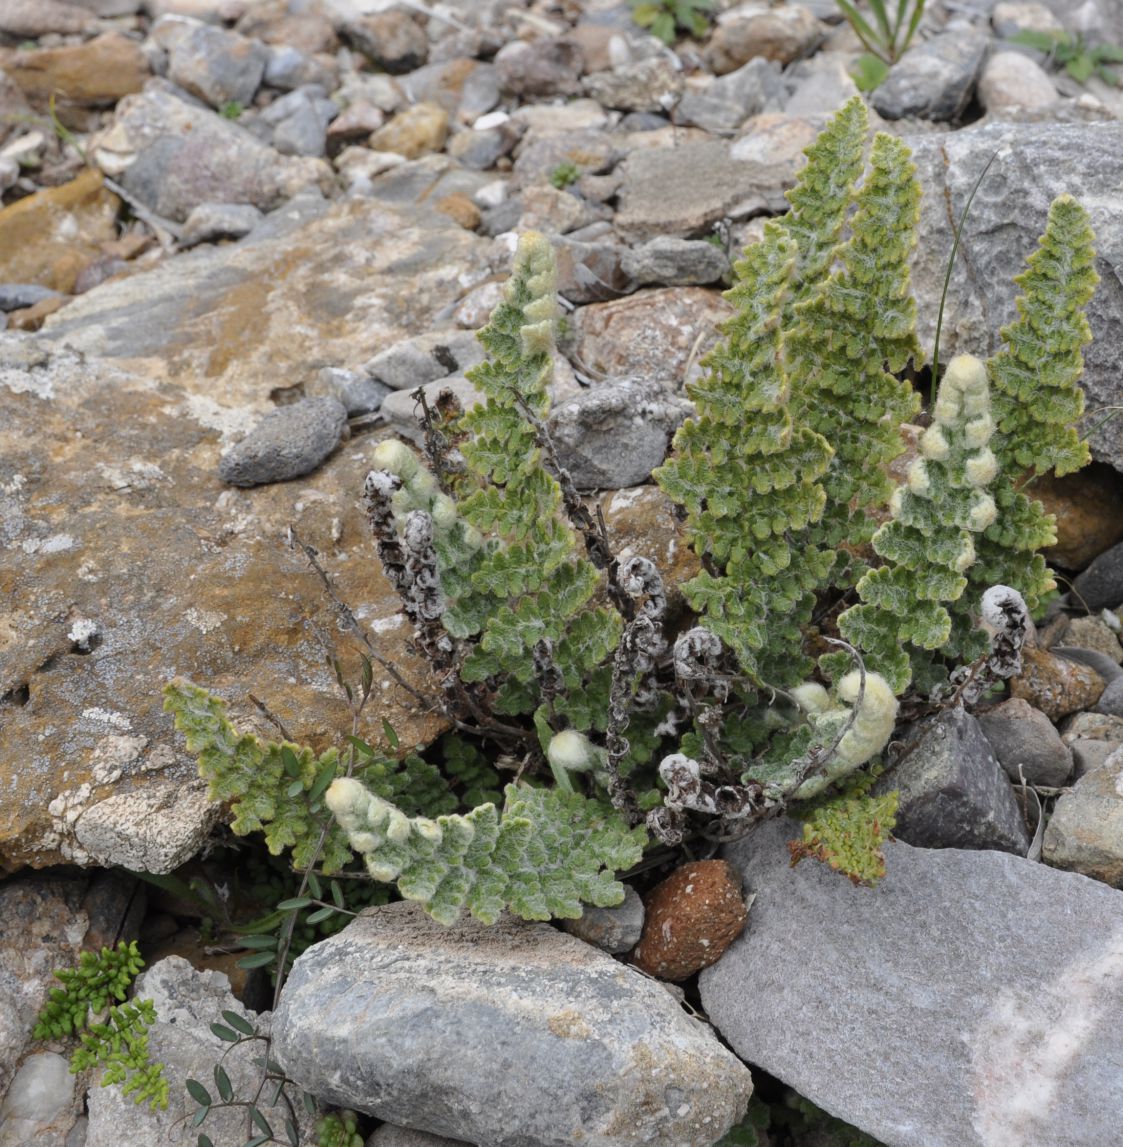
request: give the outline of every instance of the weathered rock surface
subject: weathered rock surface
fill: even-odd
[[[271,408],[270,393],[299,389],[325,366],[356,365],[426,324],[456,297],[477,268],[477,241],[442,217],[357,201],[330,208],[321,202],[305,218],[298,204],[265,222],[272,225],[238,247],[200,249],[81,297],[36,338],[0,334],[0,539],[7,547],[0,569],[0,710],[6,752],[0,760],[0,864],[10,867],[63,860],[111,862],[100,843],[138,833],[127,855],[162,872],[187,857],[169,855],[169,840],[194,848],[217,810],[194,795],[195,767],[161,707],[161,686],[178,673],[236,699],[235,718],[255,728],[245,691],[261,696],[299,738],[326,745],[338,736],[346,709],[307,621],[334,636],[334,615],[301,555],[284,545],[289,525],[317,549],[362,622],[378,624],[381,651],[423,687],[426,674],[404,649],[409,634],[395,594],[381,577],[357,498],[367,468],[365,443],[338,451],[310,480],[243,491],[224,489],[216,471],[220,452]],[[375,735],[385,714],[406,744],[427,742],[442,726],[405,694],[376,680],[381,704],[369,707]],[[86,811],[118,796],[126,800],[94,814],[83,829]],[[353,664],[343,635],[334,654]],[[181,818],[194,816],[194,844]]]
[[[1046,827],[1042,851],[1043,857],[1048,864],[1080,873],[1117,887],[1123,887],[1123,756],[1116,750],[1101,767],[1082,776],[1072,789],[1061,796]]]
[[[1105,687],[1105,679],[1088,666],[1077,661],[1037,647],[1027,647],[1022,650],[1023,672],[1010,681],[1011,696],[1023,698],[1043,712],[1052,720],[1057,721],[1066,716],[1093,707]]]
[[[604,374],[608,380],[631,376],[651,380],[669,380],[679,386],[690,366],[695,364],[717,340],[716,323],[730,316],[730,306],[718,293],[695,287],[642,290],[627,298],[589,305],[577,312],[575,323],[575,360],[584,370]]]
[[[888,78],[871,93],[871,105],[884,118],[894,120],[909,116],[917,116],[933,120],[952,120],[962,114],[970,99],[987,51],[987,37],[973,28],[963,28],[942,34],[912,47],[890,70]]]
[[[336,936],[307,950],[295,964],[274,1020],[274,1052],[292,1079],[327,1100],[369,1112],[392,1123],[501,1147],[560,1147],[578,1142],[594,1147],[652,1144],[656,1147],[709,1147],[743,1112],[752,1086],[747,1069],[717,1042],[707,1027],[688,1017],[662,987],[593,948],[546,925],[506,920],[488,928],[468,920],[447,928],[433,922],[415,905],[402,902],[363,915]]]
[[[649,479],[652,470],[664,462],[672,433],[694,410],[690,403],[656,381],[644,379],[623,379],[593,387],[553,407],[548,426],[562,466],[568,470],[578,489],[618,489],[636,485]]]
[[[639,940],[643,928],[645,913],[644,903],[638,893],[630,885],[626,885],[625,901],[616,907],[585,906],[581,918],[563,920],[562,925],[565,931],[583,941],[609,953],[620,953],[630,951]]]
[[[149,968],[136,980],[135,997],[154,1001],[157,1021],[149,1030],[150,1058],[164,1064],[164,1075],[169,1085],[168,1109],[151,1111],[147,1104],[138,1106],[116,1086],[101,1087],[99,1071],[88,1090],[89,1123],[84,1147],[120,1147],[124,1144],[164,1144],[170,1147],[197,1147],[199,1132],[189,1122],[197,1107],[184,1088],[188,1077],[201,1081],[218,1100],[213,1081],[214,1064],[221,1061],[238,1098],[254,1096],[262,1073],[253,1060],[260,1058],[262,1045],[251,1041],[233,1048],[211,1032],[210,1024],[221,1021],[221,1012],[227,1009],[254,1023],[259,1033],[268,1034],[268,1019],[248,1012],[232,995],[227,977],[219,971],[197,971],[180,956],[170,956]],[[213,1109],[203,1129],[215,1143],[244,1142],[245,1120],[244,1108]],[[265,1118],[279,1128],[290,1111],[284,1104],[270,1105],[271,1092],[260,1099]],[[310,1122],[299,1101],[296,1107],[304,1135],[311,1131]]]
[[[978,721],[999,762],[1013,781],[1032,785],[1061,786],[1071,774],[1073,765],[1071,750],[1066,746],[1050,719],[1021,698],[1011,698],[978,717]]]
[[[931,346],[953,229],[948,220],[958,220],[979,173],[996,149],[998,157],[979,189],[963,233],[948,292],[942,332],[942,356],[965,352],[987,356],[1001,349],[998,330],[1016,318],[1014,275],[1020,273],[1045,228],[1049,202],[1066,191],[1086,205],[1096,234],[1097,268],[1102,279],[1087,312],[1094,340],[1085,350],[1086,367],[1081,384],[1088,397],[1088,412],[1082,424],[1090,434],[1094,456],[1123,470],[1123,420],[1104,417],[1104,409],[1120,402],[1123,365],[1123,205],[1117,191],[1123,176],[1123,123],[1114,121],[1091,124],[1029,124],[993,123],[948,134],[908,137],[925,193],[912,278],[919,302],[918,333],[923,345]]]
[[[120,102],[114,124],[92,142],[91,155],[98,166],[159,215],[174,221],[184,221],[192,209],[206,202],[249,203],[267,212],[303,189],[315,185],[326,191],[332,183],[331,169],[320,159],[298,156],[284,156],[260,141],[245,128],[200,105],[181,99],[165,81],[151,80],[143,91]]]
[[[1084,608],[1095,611],[1104,608],[1115,608],[1123,603],[1123,543],[1118,543],[1099,555],[1074,581],[1073,588]]]
[[[877,792],[896,790],[900,793],[895,836],[916,846],[978,849],[999,849],[1024,855],[1030,840],[1007,775],[999,764],[976,719],[961,709],[944,710],[927,725],[914,749],[877,783]]]
[[[786,843],[800,834],[797,824],[769,823],[725,852],[743,871],[747,892],[755,895],[750,925],[718,964],[700,975],[702,1004],[721,1033],[742,1058],[763,1068],[826,1110],[892,1147],[1008,1147],[1018,1144],[1082,1147],[1116,1139],[1123,1102],[1123,1080],[1117,1068],[1123,1047],[1123,895],[1095,882],[997,851],[925,850],[898,843],[886,847],[887,875],[876,889],[858,888],[825,867],[804,863],[792,869]]]

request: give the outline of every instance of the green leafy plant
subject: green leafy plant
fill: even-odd
[[[1020,319],[1003,333],[1009,348],[988,365],[957,359],[946,373],[906,489],[897,491],[885,468],[905,447],[899,429],[920,404],[905,372],[923,367],[908,269],[919,216],[920,188],[905,144],[883,133],[869,140],[867,110],[859,97],[847,102],[808,151],[784,218],[772,221],[735,267],[732,316],[690,391],[698,413],[683,425],[656,480],[683,509],[685,536],[702,560],[702,572],[681,588],[698,621],[668,646],[665,587],[654,564],[639,554],[623,562],[558,461],[547,426],[556,306],[552,247],[542,235],[523,236],[503,298],[480,334],[487,358],[469,374],[484,400],[464,413],[446,396],[431,409],[420,391],[423,454],[392,440],[376,446],[363,497],[380,558],[433,672],[438,706],[453,727],[441,772],[421,758],[380,755],[353,733],[343,755],[237,734],[214,697],[176,682],[167,700],[217,798],[231,804],[235,832],[262,831],[274,853],[290,849],[302,883],[277,909],[288,914],[281,939],[254,941],[282,972],[298,915],[339,912],[320,885],[357,853],[369,873],[448,923],[466,909],[486,921],[505,908],[532,919],[579,913],[581,901],[607,905],[623,895],[614,874],[638,861],[647,833],[668,845],[705,831],[737,836],[776,811],[810,809],[802,849],[864,883],[877,881],[893,813],[889,799],[844,786],[890,741],[902,691],[938,688],[955,658],[984,656],[988,642],[974,624],[992,580],[1011,586],[1000,610],[1019,617],[1015,589],[1032,588],[1043,530],[1020,486],[1025,470],[1076,465],[1083,456],[1071,425],[1081,409],[1073,395],[1087,333],[1082,310],[1094,286],[1090,232],[1079,207],[1061,198],[1021,284]],[[1011,629],[999,659],[978,681],[1013,673],[1018,645]],[[517,783],[501,786],[492,760],[520,761]],[[831,617],[851,644],[833,639]],[[367,671],[355,715],[370,691]]]
[[[564,161],[556,166],[549,175],[549,182],[559,190],[563,190],[576,182],[580,177],[580,169],[576,164],[570,161]]]
[[[1123,63],[1123,48],[1110,43],[1088,44],[1080,33],[1073,34],[1065,31],[1047,32],[1025,29],[1011,37],[1011,42],[1027,46],[1046,53],[1050,60],[1082,84],[1095,75],[1109,85],[1116,86],[1120,85],[1120,77],[1110,66]]]
[[[102,1086],[117,1084],[138,1104],[147,1101],[153,1109],[168,1107],[168,1087],[161,1064],[149,1061],[148,1028],[156,1021],[152,1001],[125,1002],[130,985],[144,965],[135,943],[120,942],[115,949],[104,948],[98,953],[82,951],[77,968],[56,970],[54,974],[64,987],[51,990],[32,1031],[35,1039],[53,1039],[77,1035],[80,1042],[70,1059],[70,1072],[75,1073],[104,1064]]]
[[[632,0],[632,18],[638,26],[649,29],[651,33],[668,45],[674,42],[679,32],[698,38],[703,37],[709,29],[709,13],[716,7],[716,0]]]
[[[908,49],[924,15],[925,0],[897,0],[895,6],[891,0],[867,0],[873,21],[866,18],[856,4],[846,0],[836,0],[839,9],[869,53],[889,66],[893,65]]]
[[[219,114],[224,118],[231,120],[237,120],[245,110],[243,105],[239,102],[235,100],[231,100],[222,104],[219,110]]]

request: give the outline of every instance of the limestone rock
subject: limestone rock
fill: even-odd
[[[494,58],[499,80],[504,89],[520,97],[549,97],[575,95],[579,89],[579,79],[584,63],[580,48],[574,40],[558,37],[531,42],[515,40],[504,45]]]
[[[71,104],[94,106],[111,105],[124,96],[139,91],[150,74],[147,59],[136,42],[116,33],[109,33],[77,45],[46,49],[0,53],[0,66],[37,106],[45,109],[51,95],[55,95],[61,108]]]
[[[610,379],[632,376],[652,380],[672,380],[676,385],[681,383],[689,366],[696,363],[717,340],[716,324],[731,314],[729,305],[718,292],[695,287],[642,290],[627,298],[587,306],[577,312],[575,324],[577,358],[586,370],[602,373]]]
[[[806,7],[792,5],[766,10],[755,4],[735,8],[721,17],[707,48],[707,56],[714,71],[720,75],[735,70],[752,58],[763,57],[786,65],[811,53],[823,39],[825,27]]]
[[[1013,108],[1038,108],[1047,107],[1059,98],[1051,79],[1042,67],[1021,53],[1014,51],[1000,51],[992,54],[985,64],[978,81],[978,97],[984,108],[992,115],[999,115]]]
[[[261,1043],[247,1042],[235,1047],[220,1040],[210,1029],[226,1009],[253,1023],[260,1033],[269,1034],[268,1018],[249,1012],[231,993],[228,978],[219,971],[198,971],[180,956],[169,956],[150,967],[136,979],[135,998],[153,1000],[158,1021],[149,1028],[150,1058],[164,1064],[164,1075],[170,1085],[168,1109],[153,1111],[146,1104],[138,1106],[116,1086],[101,1087],[98,1072],[88,1090],[89,1125],[84,1147],[119,1147],[123,1144],[164,1144],[170,1147],[196,1147],[199,1131],[189,1124],[197,1106],[184,1087],[188,1077],[201,1081],[214,1095],[213,1066],[221,1061],[239,1098],[253,1095],[261,1078],[260,1068],[253,1061],[261,1056]],[[244,1142],[245,1117],[243,1108],[214,1108],[203,1129],[215,1143]],[[264,1117],[279,1129],[290,1110],[283,1104],[271,1104],[272,1089],[259,1100]],[[295,1103],[302,1135],[310,1135],[312,1122],[299,1102]]]
[[[371,135],[369,145],[373,150],[393,152],[414,159],[431,152],[439,152],[444,145],[449,129],[449,114],[436,103],[421,103],[405,109]]]
[[[349,722],[340,693],[307,626],[335,636],[335,614],[302,556],[284,544],[289,524],[316,549],[362,623],[378,625],[380,650],[425,692],[427,671],[406,649],[411,635],[396,595],[382,577],[357,496],[368,468],[365,444],[337,451],[316,473],[296,483],[225,490],[216,473],[220,454],[272,407],[270,392],[301,387],[327,365],[355,365],[420,328],[458,297],[464,277],[478,274],[481,243],[439,215],[355,201],[330,207],[321,201],[270,215],[249,244],[195,249],[128,279],[105,284],[53,317],[34,340],[0,334],[0,542],[0,714],[5,750],[0,766],[0,867],[91,861],[85,842],[120,841],[122,826],[133,824],[136,846],[158,862],[161,839],[185,841],[177,816],[192,810],[204,832],[215,807],[174,796],[197,772],[162,706],[161,685],[179,673],[235,701],[231,717],[246,728],[259,728],[245,692],[260,696],[298,738],[323,748],[338,742]],[[384,715],[406,744],[427,743],[443,725],[377,671],[366,737],[377,736]],[[334,654],[357,675],[348,639],[340,634]],[[129,799],[96,813],[98,803],[120,796]],[[151,798],[147,820],[131,813]]]
[[[180,241],[184,248],[221,239],[239,239],[250,233],[263,217],[261,210],[249,204],[203,203],[192,209],[183,225]]]
[[[740,872],[727,860],[695,861],[681,866],[652,889],[645,898],[646,913],[643,934],[633,954],[632,963],[647,974],[671,981],[683,980],[717,961],[745,927],[748,911],[743,898]]]
[[[592,75],[585,80],[584,91],[604,107],[624,111],[658,112],[673,104],[682,90],[682,77],[664,56],[655,56],[626,65],[621,68]]]
[[[85,171],[75,179],[58,187],[43,189],[0,210],[0,282],[34,284],[65,293],[73,291],[79,273],[104,255],[104,246],[117,238],[116,222],[121,200],[105,188],[99,172]]]
[[[426,64],[429,52],[429,43],[424,31],[411,14],[401,9],[390,9],[383,11],[377,11],[346,21],[342,27],[342,32],[378,69],[394,75],[412,72]]]
[[[913,116],[939,121],[956,119],[968,105],[987,51],[987,38],[972,28],[963,28],[944,33],[910,48],[890,70],[888,78],[871,93],[871,105],[884,118],[892,120]]]
[[[1105,761],[1101,767],[1082,776],[1071,790],[1061,795],[1045,830],[1042,852],[1044,860],[1055,867],[1077,872],[1119,888],[1123,887],[1123,757],[1117,749]]]
[[[1115,1139],[1123,1100],[1123,1079],[1115,1066],[1123,1051],[1123,895],[1104,885],[1002,852],[918,849],[900,842],[886,846],[887,875],[875,889],[857,887],[824,867],[805,863],[791,869],[787,842],[800,834],[797,824],[771,821],[727,850],[754,897],[751,924],[717,964],[700,975],[701,1000],[708,1015],[738,1054],[836,1116],[892,1147],[993,1147],[1018,1144],[1082,1147]]]
[[[692,89],[683,96],[675,110],[676,122],[695,125],[710,131],[720,132],[736,130],[750,117],[766,110],[770,104],[777,105],[781,94],[780,67],[774,62],[758,55],[736,70],[714,80],[700,90]]]
[[[261,83],[269,53],[263,44],[251,39],[205,23],[190,28],[176,38],[169,52],[168,77],[182,88],[218,110],[230,102],[248,106]]]
[[[19,41],[34,39],[49,33],[76,34],[86,32],[94,23],[92,14],[82,7],[60,0],[6,0],[0,7],[0,33]]]
[[[1095,651],[1103,654],[1118,666],[1123,660],[1123,648],[1114,630],[1098,617],[1089,616],[1072,618],[1064,634],[1064,644],[1066,651],[1070,647]]]
[[[625,253],[621,263],[623,272],[638,285],[678,286],[705,285],[717,282],[729,273],[729,259],[720,247],[706,241],[678,239],[663,235]]]
[[[318,397],[279,407],[254,426],[247,435],[224,454],[219,463],[219,477],[232,485],[245,487],[289,480],[303,476],[318,467],[338,444],[347,422],[347,411],[336,398]]]
[[[672,434],[693,409],[688,400],[678,397],[656,380],[632,378],[596,385],[555,406],[549,417],[548,427],[562,466],[568,471],[578,489],[618,489],[640,484],[664,461]]]
[[[0,1147],[21,1147],[33,1143],[45,1147],[52,1143],[60,1143],[75,1121],[74,1105],[75,1081],[69,1070],[67,1059],[51,1050],[29,1055],[21,1065],[0,1105]]]
[[[177,97],[169,87],[153,79],[140,94],[127,97],[117,106],[115,123],[91,143],[91,155],[105,173],[119,179],[127,190],[160,216],[182,222],[194,207],[208,202],[247,203],[268,211],[308,186],[330,187],[332,169],[320,159],[282,156],[256,138],[243,127],[211,111]]]
[[[743,1114],[751,1086],[748,1070],[713,1038],[708,1028],[687,1016],[663,988],[596,949],[546,925],[504,920],[490,928],[468,919],[446,928],[430,920],[418,906],[403,901],[362,915],[339,934],[307,950],[295,963],[274,1020],[274,1054],[296,1083],[329,1101],[369,1112],[389,1122],[477,1142],[541,1147],[651,1145],[655,1147],[708,1147]]]

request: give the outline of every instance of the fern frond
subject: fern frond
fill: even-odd
[[[485,923],[493,923],[505,907],[525,919],[580,916],[582,901],[606,907],[623,901],[624,887],[614,879],[614,873],[638,862],[646,839],[642,829],[630,829],[610,806],[572,793],[508,785],[503,814],[490,803],[477,806],[469,814],[413,819],[353,779],[339,777],[328,790],[325,799],[355,851],[363,855],[369,872],[377,880],[396,883],[404,898],[416,900],[440,923],[451,924],[465,909]]]

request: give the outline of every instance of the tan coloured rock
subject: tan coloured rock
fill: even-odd
[[[392,152],[402,155],[409,159],[415,159],[428,153],[439,152],[443,147],[449,131],[449,114],[440,105],[433,103],[421,103],[406,109],[372,134],[369,140],[369,147],[374,150]]]
[[[109,33],[80,44],[40,50],[11,52],[0,55],[0,65],[38,107],[45,107],[53,94],[61,102],[86,106],[104,106],[113,104],[125,96],[140,91],[151,72],[147,59],[137,42],[115,33]]]
[[[1123,539],[1123,475],[1105,463],[1094,462],[1079,472],[1058,478],[1050,473],[1037,477],[1024,492],[1042,502],[1046,510],[1056,517],[1057,543],[1042,551],[1048,563],[1069,570],[1082,570],[1096,557]]]
[[[712,860],[684,864],[649,892],[645,898],[646,915],[641,940],[632,953],[632,961],[640,970],[662,979],[680,981],[716,962],[743,930],[748,916],[748,910],[742,897],[742,881],[738,870],[727,860]]]
[[[654,562],[662,576],[670,607],[674,610],[683,604],[681,586],[701,571],[701,561],[685,541],[681,523],[676,519],[674,503],[656,486],[650,485],[614,491],[604,497],[602,504],[612,550],[621,561],[636,555],[645,557]]]
[[[825,26],[807,9],[794,4],[768,10],[764,5],[750,4],[724,14],[707,47],[707,55],[714,72],[720,75],[734,71],[754,57],[761,57],[787,64],[810,54],[825,36]]]
[[[104,187],[101,173],[87,170],[70,182],[58,187],[43,189],[0,210],[0,281],[34,283],[67,293],[71,292],[81,271],[103,255],[103,245],[116,239],[116,221],[121,201]]]
[[[304,558],[285,544],[290,525],[312,546],[379,650],[427,695],[425,668],[405,650],[411,633],[383,576],[357,499],[368,465],[369,439],[356,439],[305,480],[244,490],[224,489],[216,471],[221,450],[270,408],[270,393],[297,389],[325,365],[351,366],[428,325],[483,261],[483,244],[441,215],[357,202],[326,206],[253,246],[201,249],[78,298],[36,337],[0,335],[0,545],[0,717],[5,751],[0,759],[0,869],[60,862],[123,862],[165,872],[191,855],[219,810],[199,799],[194,767],[162,706],[161,686],[182,674],[228,698],[237,724],[273,735],[246,699],[251,692],[267,704],[296,738],[321,748],[339,741],[351,723],[320,640],[357,680],[358,658]],[[374,693],[359,735],[378,740],[385,716],[406,746],[429,742],[445,726],[438,713],[399,688],[376,665]]]
[[[1027,647],[1022,650],[1023,672],[1011,681],[1011,696],[1023,698],[1054,721],[1094,705],[1106,686],[1103,678],[1086,666],[1060,657],[1046,650],[1035,647]]]
[[[1108,758],[1103,766],[1080,778],[1073,789],[1060,797],[1045,831],[1042,854],[1045,861],[1052,866],[1077,872],[1123,889],[1123,757],[1117,751]]]
[[[49,33],[72,34],[85,32],[95,23],[92,13],[78,5],[67,3],[62,0],[5,0],[0,6],[0,32],[16,40],[36,38]]]

